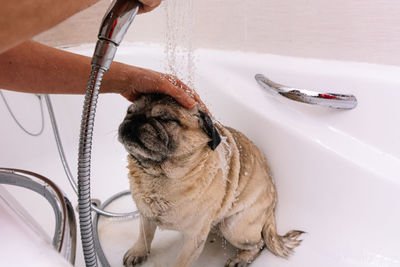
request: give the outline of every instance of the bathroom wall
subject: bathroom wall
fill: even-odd
[[[194,43],[196,47],[248,51],[302,57],[356,61],[395,65],[400,65],[400,0],[377,0],[373,1],[357,0],[252,0],[193,0],[195,11]],[[95,41],[100,21],[110,2],[109,0],[102,0],[97,4],[64,22],[52,29],[34,38],[37,40],[55,46],[65,46],[91,42]],[[163,6],[152,12],[138,16],[124,41],[137,42],[163,42],[166,29],[165,25],[166,19],[165,10]]]

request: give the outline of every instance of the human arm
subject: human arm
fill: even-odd
[[[0,55],[0,88],[22,92],[35,93],[58,94],[84,94],[91,69],[91,58],[46,46],[33,41],[27,41],[1,54]],[[168,94],[175,98],[183,107],[192,108],[195,106],[196,101],[201,102],[196,93],[192,97],[190,94],[191,90],[183,83],[174,77],[154,71],[132,66],[117,62],[113,62],[110,69],[104,76],[100,92],[103,93],[119,93],[132,102],[139,94],[156,92]]]
[[[61,1],[69,3],[67,7],[58,4],[57,0],[48,1],[44,0],[30,1],[22,0],[14,5],[7,1],[0,0],[1,7],[0,12],[0,25],[5,26],[0,29],[0,88],[17,91],[35,93],[84,94],[90,72],[91,58],[56,49],[31,41],[20,42],[56,24],[72,14],[96,2],[98,0],[70,1]],[[190,108],[195,105],[195,100],[201,103],[199,97],[180,81],[174,77],[153,71],[114,62],[109,70],[105,75],[100,92],[111,93],[119,93],[132,102],[140,93],[158,92],[171,95],[184,106]],[[142,5],[140,9],[142,13],[150,11],[160,4],[162,0],[141,0]],[[193,97],[188,96],[187,92],[192,92]],[[63,10],[60,14],[59,10]]]
[[[76,1],[54,0],[20,0],[16,1],[4,0],[0,0],[0,53],[1,53],[11,48],[56,25],[76,13],[96,3],[99,0],[84,0]]]
[[[19,44],[48,29],[49,29],[82,10],[87,8],[97,2],[99,0],[66,0],[20,0],[16,1],[4,0],[0,0],[0,53],[1,53]],[[143,13],[148,12],[159,6],[162,0],[140,0],[141,4],[139,13]]]

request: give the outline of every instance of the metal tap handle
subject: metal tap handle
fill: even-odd
[[[327,107],[337,109],[354,109],[357,105],[357,100],[355,96],[346,94],[324,93],[290,87],[276,83],[270,80],[262,74],[258,74],[254,77],[261,87],[268,90],[281,95],[292,100],[304,103]]]

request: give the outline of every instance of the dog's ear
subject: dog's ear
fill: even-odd
[[[199,124],[202,130],[212,139],[209,143],[208,141],[208,146],[214,151],[221,141],[221,138],[211,119],[209,115],[202,111],[199,111],[200,117],[200,119]]]

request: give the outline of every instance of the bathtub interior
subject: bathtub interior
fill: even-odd
[[[306,230],[303,243],[289,260],[280,259],[265,250],[251,266],[400,266],[399,245],[396,237],[400,235],[400,213],[397,207],[400,199],[399,182],[400,164],[400,126],[395,119],[400,107],[396,102],[400,93],[396,89],[400,84],[397,67],[383,66],[357,63],[324,61],[225,51],[199,50],[197,54],[196,71],[196,89],[217,120],[243,132],[260,147],[269,161],[278,191],[277,220],[278,232],[283,234],[292,229]],[[92,161],[92,197],[104,200],[113,194],[128,188],[125,152],[117,140],[117,130],[129,103],[118,95],[100,95],[96,117]],[[51,178],[67,194],[75,206],[76,198],[66,178],[58,156],[48,117],[45,112],[45,131],[40,137],[29,137],[15,125],[4,106],[0,103],[1,129],[1,148],[0,161],[2,166],[30,170]],[[350,111],[340,111],[301,104],[271,95],[259,88],[254,79],[255,73],[262,73],[276,82],[296,87],[355,94],[359,101],[358,107]],[[75,174],[79,128],[83,97],[53,95],[52,100],[65,150],[71,169]],[[121,266],[123,253],[132,245],[138,230],[137,221],[102,219],[100,226],[100,238],[112,266]],[[116,60],[162,71],[164,58],[162,48],[154,45],[124,45],[118,51]],[[149,262],[142,266],[170,266],[179,250],[182,238],[178,233],[157,230]],[[20,121],[29,129],[36,130],[40,123],[39,105],[36,96],[17,93],[4,92]],[[210,237],[204,252],[194,266],[220,266],[236,251],[217,237]],[[53,219],[43,203],[26,191],[9,188],[48,232],[52,234]],[[134,209],[134,203],[127,197],[112,205],[109,209],[128,211]],[[91,56],[93,46],[82,46],[68,50]],[[82,254],[78,243],[77,266],[83,266]]]

